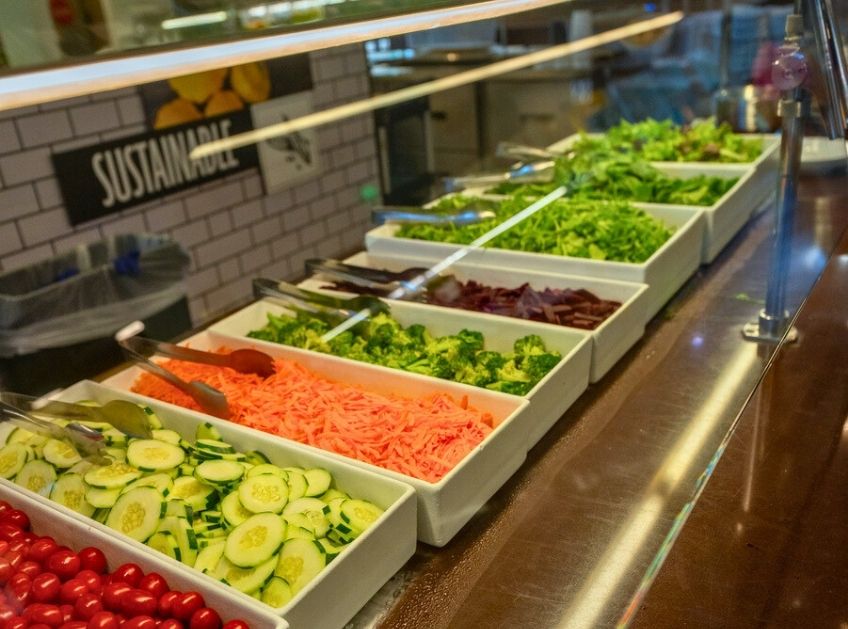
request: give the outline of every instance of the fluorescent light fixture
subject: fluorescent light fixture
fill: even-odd
[[[297,118],[289,121],[268,126],[198,146],[191,152],[190,157],[195,159],[253,144],[275,137],[319,126],[447,90],[561,58],[630,37],[675,24],[683,18],[683,13],[679,11],[593,35],[573,42],[549,47],[544,49],[458,73],[436,80],[350,103]]]
[[[161,22],[161,27],[166,30],[172,30],[199,26],[216,24],[226,22],[228,13],[224,11],[208,12],[181,17],[167,19]]]

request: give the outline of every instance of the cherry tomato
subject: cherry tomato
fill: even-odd
[[[30,521],[25,512],[17,509],[11,509],[0,516],[0,522],[10,524],[22,530],[22,532],[30,529]]]
[[[43,623],[35,623],[29,625],[29,629],[51,629],[51,626],[47,624]]]
[[[104,606],[99,596],[91,593],[85,593],[77,599],[74,605],[75,614],[80,618],[87,620],[89,619],[97,613],[104,610]]]
[[[9,551],[15,551],[19,552],[26,558],[29,549],[29,545],[24,539],[18,539],[9,543]]]
[[[69,579],[75,576],[81,570],[81,562],[79,557],[72,551],[59,549],[47,558],[45,565],[46,569],[54,573],[63,580]]]
[[[102,588],[102,582],[103,580],[101,576],[95,572],[89,569],[84,569],[77,574],[75,578],[83,582],[89,591],[95,593],[99,593]]]
[[[81,562],[81,568],[94,571],[95,573],[102,574],[106,572],[107,564],[106,558],[102,551],[95,547],[87,547],[80,550],[78,554]]]
[[[159,616],[167,618],[173,616],[173,605],[176,600],[181,597],[181,593],[173,591],[168,591],[159,598],[158,609]]]
[[[4,604],[3,606],[0,606],[0,626],[1,626],[10,619],[15,616],[15,612],[13,608]]]
[[[61,587],[60,598],[62,602],[69,603],[73,603],[82,595],[89,591],[85,583],[81,580],[77,578],[71,578],[64,583]]]
[[[218,613],[212,609],[207,607],[198,608],[192,615],[189,624],[189,629],[221,629],[221,619]]]
[[[13,508],[10,503],[4,500],[0,500],[0,517]]]
[[[103,588],[102,597],[103,604],[106,609],[113,610],[119,610],[122,606],[122,598],[134,588],[125,583],[110,583]]]
[[[155,572],[150,572],[141,579],[138,585],[138,588],[149,592],[155,596],[160,597],[170,590],[167,581],[159,574]]]
[[[116,568],[112,573],[111,577],[113,582],[123,582],[128,584],[135,588],[143,578],[144,574],[140,566],[134,563],[124,563]]]
[[[54,605],[38,603],[34,603],[25,609],[23,615],[26,618],[32,623],[41,623],[53,627],[57,627],[64,622],[63,614],[58,606]]]
[[[0,540],[0,555],[5,555],[9,548],[9,543],[7,540],[3,539],[4,540]]]
[[[157,597],[150,593],[144,590],[133,588],[123,596],[121,602],[121,610],[130,617],[141,616],[150,616],[155,614],[158,606]]]
[[[32,543],[27,554],[27,558],[42,563],[52,554],[58,549],[58,544],[52,537],[46,536],[38,539]]]
[[[73,620],[64,623],[60,627],[60,629],[86,629],[87,625],[87,622],[82,620]]]
[[[173,618],[169,618],[164,620],[158,625],[158,629],[184,629],[184,626],[182,622]]]
[[[34,578],[35,577],[42,573],[41,565],[37,562],[30,560],[24,560],[18,567],[18,572],[23,572]]]
[[[0,557],[0,585],[4,585],[9,579],[15,571],[15,570],[11,563],[4,557]]]
[[[0,539],[10,541],[18,540],[23,538],[24,533],[21,529],[6,522],[0,522]]]
[[[58,597],[62,587],[61,582],[58,576],[48,572],[39,574],[33,578],[31,588],[33,600],[39,603],[43,603],[55,601]]]
[[[14,616],[7,621],[3,629],[25,629],[29,626],[29,621],[18,615],[19,616]]]
[[[148,615],[138,615],[131,618],[122,624],[122,629],[153,629],[158,625],[155,619]]]
[[[15,572],[9,580],[7,584],[9,591],[16,592],[29,591],[32,583],[32,578],[25,573],[19,572]]]
[[[205,602],[201,594],[195,591],[182,593],[173,603],[172,608],[172,615],[177,618],[184,621],[189,621],[196,610],[205,607]]]
[[[29,546],[41,537],[35,533],[31,531],[29,531],[24,534],[23,539]]]
[[[87,624],[87,629],[118,629],[120,625],[120,622],[117,616],[110,612],[106,611],[102,611],[93,615],[89,620]]]
[[[5,555],[5,557],[13,567],[17,571],[18,566],[22,563],[24,559],[22,553],[18,551],[9,550]]]

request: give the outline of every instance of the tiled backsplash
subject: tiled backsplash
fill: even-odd
[[[360,188],[378,180],[372,118],[366,115],[318,128],[321,173],[316,179],[280,192],[264,196],[258,169],[248,170],[108,217],[72,227],[65,214],[49,154],[144,132],[145,128],[141,97],[134,87],[101,94],[0,113],[0,272],[35,263],[75,246],[118,233],[150,232],[167,234],[185,247],[192,259],[188,284],[189,305],[195,325],[251,298],[251,279],[258,274],[290,280],[302,276],[304,259],[317,256],[336,256],[360,246],[369,221],[369,210],[360,200]],[[361,47],[351,46],[311,54],[314,106],[317,111],[368,95],[367,67]]]

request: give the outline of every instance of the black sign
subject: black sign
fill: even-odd
[[[256,146],[245,147],[194,160],[188,157],[193,147],[253,129],[249,110],[235,113],[188,124],[141,134],[106,143],[52,155],[52,159],[70,223],[76,225],[158,198],[258,165]]]

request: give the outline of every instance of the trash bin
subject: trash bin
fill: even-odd
[[[145,234],[117,235],[90,245],[83,245],[45,261],[0,275],[0,388],[38,395],[100,373],[120,363],[124,359],[112,335],[129,322],[140,319],[146,323],[146,336],[169,339],[189,329],[191,325],[186,296],[185,278],[190,258],[179,244],[164,236]]]

